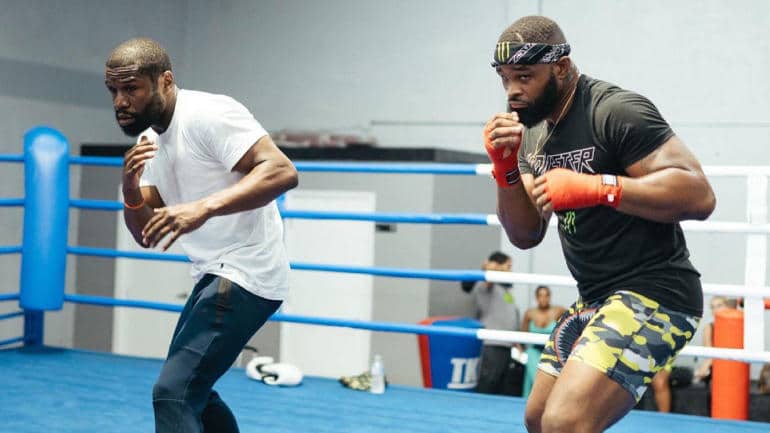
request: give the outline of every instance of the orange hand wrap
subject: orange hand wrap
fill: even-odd
[[[490,137],[490,129],[488,125],[484,130],[483,135],[485,148],[493,165],[492,175],[499,187],[504,188],[510,187],[520,181],[520,175],[518,163],[518,154],[519,144],[514,148],[503,146],[495,148]]]
[[[620,177],[613,175],[594,175],[582,174],[562,168],[557,168],[544,173],[545,181],[544,187],[554,210],[576,209],[601,205],[605,205],[617,208],[622,198],[622,186]]]

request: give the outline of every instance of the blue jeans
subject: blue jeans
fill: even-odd
[[[218,276],[207,274],[197,283],[180,316],[170,346],[168,355],[153,390],[153,403],[157,433],[235,433],[239,431],[233,414],[213,389],[213,385],[233,364],[243,347],[252,336],[281,305],[281,301],[269,300],[253,294],[227,279]]]

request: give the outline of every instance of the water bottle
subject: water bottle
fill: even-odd
[[[385,390],[385,386],[384,367],[381,356],[378,354],[374,356],[374,359],[370,370],[371,376],[371,381],[370,392],[374,394],[382,394]]]

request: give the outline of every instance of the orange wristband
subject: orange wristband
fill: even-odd
[[[136,210],[140,209],[145,206],[145,201],[143,197],[142,198],[142,199],[139,203],[135,205],[131,205],[126,202],[124,198],[123,202],[124,208],[132,210]]]
[[[554,210],[576,209],[601,205],[606,205],[617,209],[622,197],[622,185],[620,177],[613,175],[592,175],[582,174],[565,169],[560,168],[551,170],[544,174],[546,182],[545,189]]]

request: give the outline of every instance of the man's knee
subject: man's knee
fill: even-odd
[[[541,424],[541,420],[543,413],[543,409],[542,405],[532,404],[531,400],[528,400],[525,410],[525,425],[529,433],[539,433],[542,431]]]
[[[184,400],[184,393],[186,386],[185,381],[166,375],[161,375],[153,387],[152,395],[154,400]]]
[[[574,409],[566,408],[559,408],[557,409],[546,409],[542,414],[540,421],[540,432],[545,433],[588,433],[593,431],[592,426],[588,423],[589,417]]]

